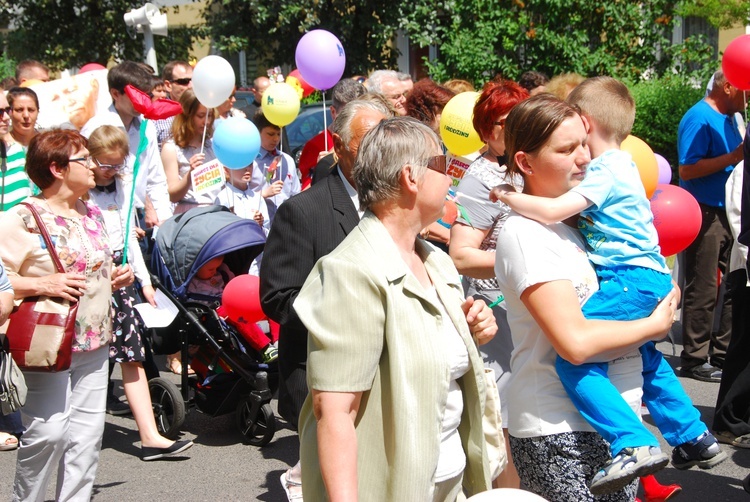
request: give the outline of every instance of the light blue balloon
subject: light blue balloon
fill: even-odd
[[[231,117],[217,122],[213,136],[213,150],[218,160],[229,169],[243,169],[254,161],[260,151],[260,135],[256,126],[248,119],[237,117]]]

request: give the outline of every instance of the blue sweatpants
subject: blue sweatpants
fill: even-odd
[[[613,457],[625,447],[658,446],[658,441],[645,427],[608,378],[608,363],[588,363],[576,366],[558,356],[556,363],[556,369],[562,383],[572,401],[582,415],[608,443]],[[708,429],[700,419],[700,415],[683,389],[671,368],[653,342],[648,342],[639,348],[643,363],[643,399],[657,426],[668,443],[675,446],[696,438]],[[642,267],[621,267],[610,269],[598,267],[597,272],[601,287],[587,302],[582,309],[585,316],[590,319],[631,320],[649,316],[660,300],[664,298],[672,288],[670,276]]]

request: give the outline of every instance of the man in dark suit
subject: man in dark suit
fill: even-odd
[[[343,108],[332,124],[333,145],[338,161],[331,174],[318,184],[289,199],[278,209],[266,243],[260,271],[260,291],[262,308],[268,317],[280,324],[279,351],[280,382],[279,387],[279,413],[296,428],[300,411],[308,392],[306,380],[307,330],[294,311],[293,303],[308,275],[317,261],[337,247],[358,223],[362,215],[353,182],[352,170],[360,141],[369,130],[391,113],[379,100],[353,100]],[[281,480],[288,495],[294,490],[299,490],[299,464],[283,474]]]

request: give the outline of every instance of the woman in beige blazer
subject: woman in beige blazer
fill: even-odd
[[[464,300],[458,274],[448,256],[417,237],[420,231],[441,216],[450,182],[437,136],[429,128],[410,118],[401,117],[382,121],[361,142],[354,173],[361,209],[366,211],[361,222],[335,250],[316,264],[293,306],[308,329],[308,382],[311,392],[301,412],[300,425],[303,495],[308,500],[384,501],[399,500],[426,501],[464,500],[464,489],[469,495],[489,489],[490,479],[481,421],[485,394],[482,360],[475,345],[491,340],[497,329],[491,310],[481,301]]]

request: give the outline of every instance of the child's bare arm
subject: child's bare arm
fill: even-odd
[[[555,198],[540,197],[508,190],[508,185],[501,185],[492,189],[490,196],[491,200],[499,201],[506,204],[519,214],[545,224],[550,224],[562,221],[575,215],[588,208],[591,204],[585,197],[576,192],[568,192]]]

